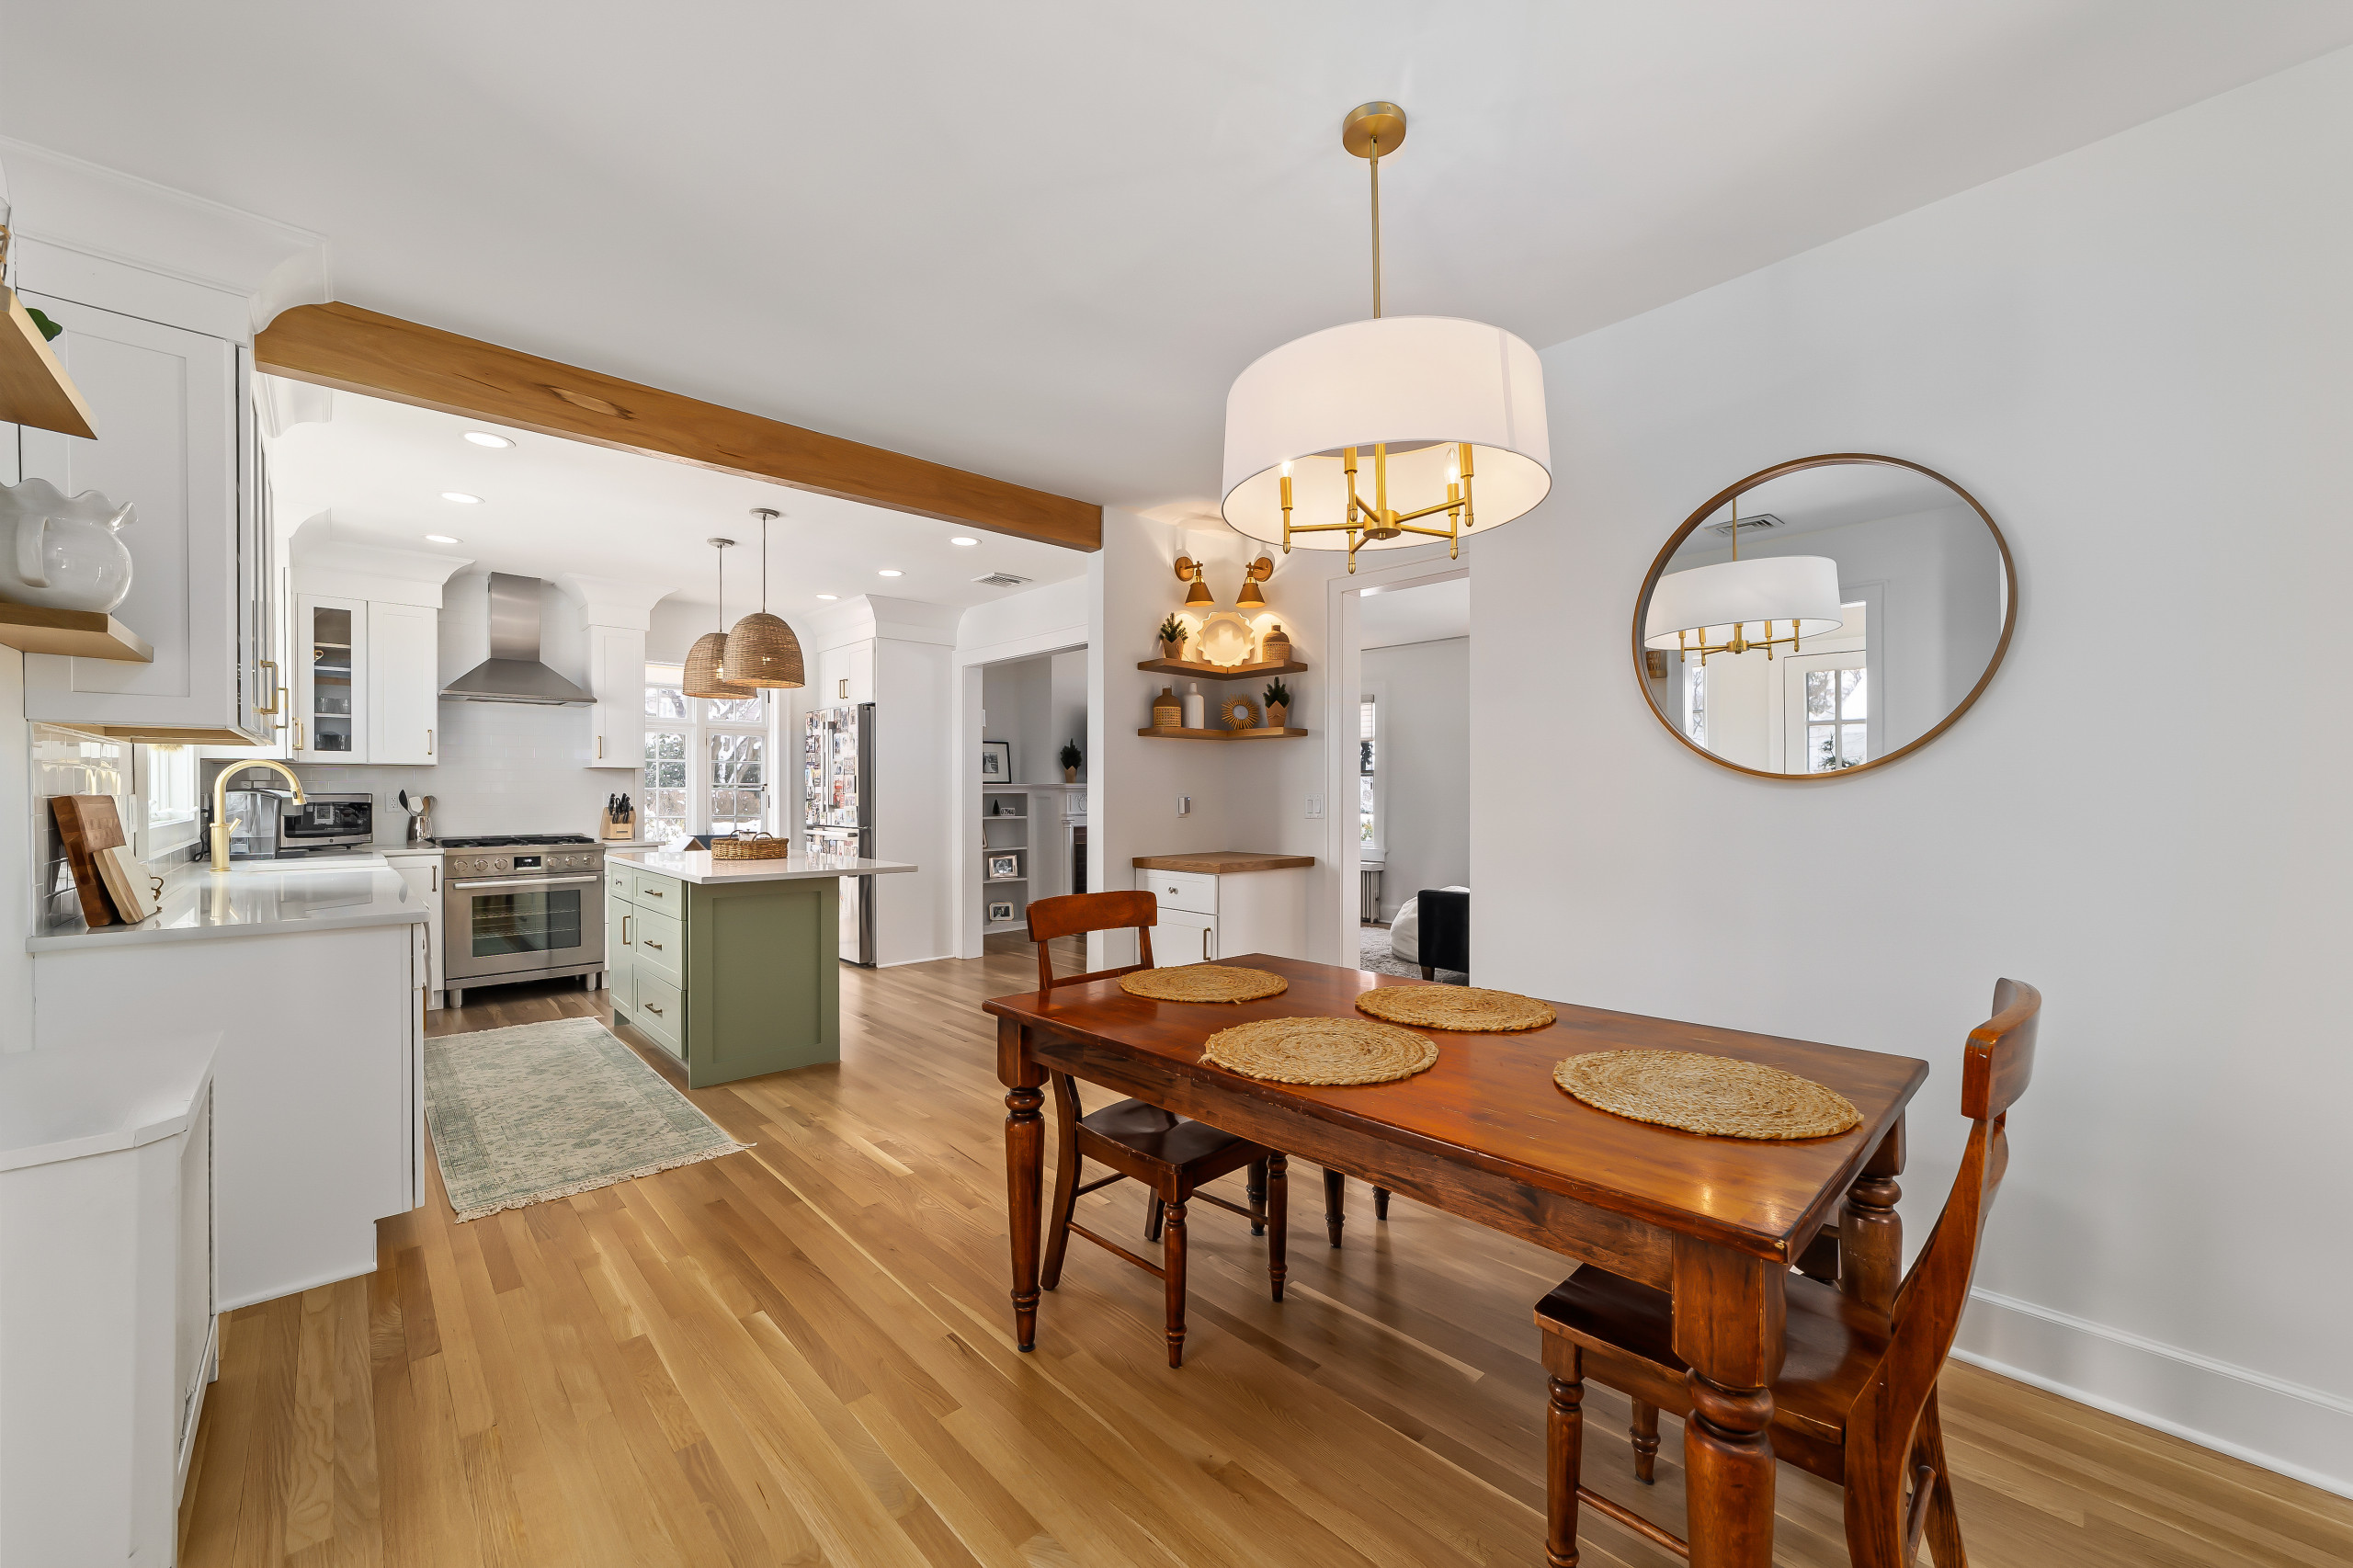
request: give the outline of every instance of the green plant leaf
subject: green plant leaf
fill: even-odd
[[[42,334],[44,341],[52,341],[64,330],[39,309],[27,306],[27,313]]]

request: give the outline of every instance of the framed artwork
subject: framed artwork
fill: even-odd
[[[984,741],[982,744],[982,760],[981,776],[983,782],[1004,783],[1010,782],[1010,743],[1004,741]]]
[[[991,902],[987,906],[987,918],[990,923],[1011,921],[1014,917],[1014,905],[1009,902]]]
[[[991,879],[1006,878],[1017,878],[1020,874],[1017,856],[1010,854],[990,856],[988,862],[988,875]]]

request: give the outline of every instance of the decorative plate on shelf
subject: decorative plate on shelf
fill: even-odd
[[[1194,656],[1199,660],[1221,666],[1236,666],[1249,662],[1256,639],[1248,620],[1233,610],[1218,610],[1204,618],[1194,640]]]
[[[1241,730],[1265,727],[1263,716],[1256,703],[1247,696],[1233,696],[1225,699],[1222,705],[1223,722],[1229,729]]]

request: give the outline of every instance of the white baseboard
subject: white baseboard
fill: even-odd
[[[2353,1497],[2353,1400],[2019,1300],[1974,1290],[1953,1351],[1955,1358],[2344,1496]]]
[[[308,1290],[375,1272],[378,1259],[371,1249],[363,1262],[331,1268],[315,1278],[295,1280],[273,1286],[260,1292],[222,1299],[216,1303],[218,1312],[224,1313],[263,1301],[300,1293]]]

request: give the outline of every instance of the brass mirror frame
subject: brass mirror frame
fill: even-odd
[[[1908,460],[1871,453],[1831,453],[1786,461],[1750,475],[1723,489],[1691,514],[1660,551],[1639,590],[1631,627],[1632,670],[1647,707],[1664,729],[1688,749],[1714,765],[1750,777],[1784,782],[1809,783],[1849,778],[1899,761],[1939,737],[1972,708],[2002,665],[2018,619],[2018,588],[2016,566],[2006,538],[1991,516],[1970,492],[1938,472]],[[1907,744],[1860,766],[1824,773],[1775,773],[1728,761],[1691,741],[1662,710],[1646,673],[1643,626],[1650,597],[1679,547],[1698,527],[1736,496],[1777,478],[1810,469],[1859,463],[1882,464],[1906,469],[1941,483],[1969,505],[1991,533],[2000,556],[2005,580],[2005,615],[1999,637],[1983,674],[1967,695],[1938,723]]]

